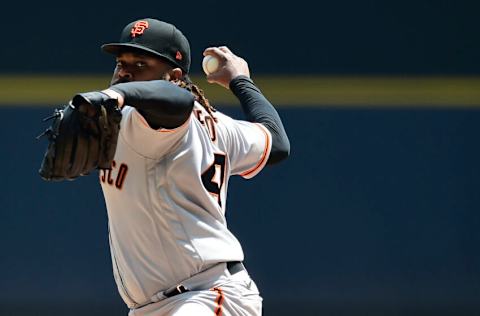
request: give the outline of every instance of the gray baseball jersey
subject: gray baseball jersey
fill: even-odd
[[[240,244],[227,227],[225,215],[228,180],[231,175],[240,175],[247,179],[256,175],[265,165],[271,149],[271,135],[263,125],[233,119],[219,112],[214,113],[214,119],[200,104],[195,103],[191,116],[182,126],[172,130],[162,129],[153,131],[134,107],[125,106],[122,111],[123,115],[118,143],[112,170],[100,171],[100,181],[104,193],[108,214],[110,247],[114,274],[120,295],[129,307],[134,307],[149,300],[151,296],[221,262],[242,261],[244,255]]]

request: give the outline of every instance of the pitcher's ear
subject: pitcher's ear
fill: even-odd
[[[170,80],[180,80],[183,76],[183,72],[181,68],[172,68],[168,73],[170,77]]]

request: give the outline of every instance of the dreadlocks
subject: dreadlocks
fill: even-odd
[[[201,104],[214,119],[213,112],[216,112],[216,109],[210,104],[208,100],[205,96],[203,90],[193,83],[188,75],[184,75],[183,79],[177,80],[172,81],[177,84],[181,87],[186,89],[191,92],[195,96],[195,100]]]

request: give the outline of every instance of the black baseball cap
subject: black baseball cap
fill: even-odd
[[[169,23],[150,18],[144,18],[132,22],[125,26],[121,34],[119,43],[109,43],[101,46],[102,51],[116,55],[126,49],[131,48],[147,52],[165,59],[174,65],[182,69],[185,73],[189,72],[191,60],[189,43],[186,37],[173,25]]]

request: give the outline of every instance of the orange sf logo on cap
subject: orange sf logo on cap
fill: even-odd
[[[148,21],[147,21],[142,20],[135,23],[131,30],[131,35],[133,38],[137,36],[138,35],[142,35],[144,32],[149,26]]]
[[[177,51],[176,54],[175,58],[178,60],[182,60],[183,58],[183,57],[180,51]]]

